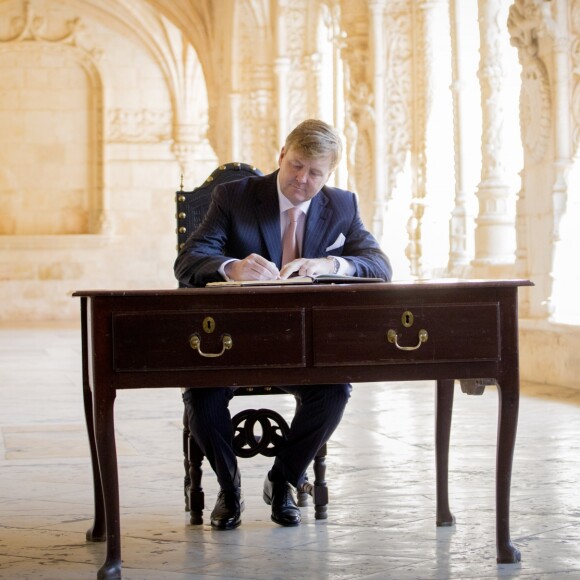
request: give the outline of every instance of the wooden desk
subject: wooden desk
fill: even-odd
[[[118,480],[113,408],[117,389],[172,388],[191,386],[234,386],[423,380],[437,380],[436,419],[437,525],[451,525],[455,522],[448,503],[448,456],[454,380],[482,379],[499,386],[499,420],[497,446],[496,502],[497,559],[500,564],[520,561],[520,554],[510,540],[509,507],[512,462],[517,426],[519,399],[517,287],[532,284],[524,280],[450,281],[408,283],[261,287],[143,291],[81,291],[74,294],[81,298],[84,404],[91,450],[95,495],[95,519],[86,539],[107,542],[106,558],[97,578],[121,578],[121,554]]]

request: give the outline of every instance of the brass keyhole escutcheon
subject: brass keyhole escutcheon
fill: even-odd
[[[401,321],[403,326],[407,328],[411,327],[413,325],[414,321],[414,317],[411,311],[406,311],[402,314]]]
[[[216,325],[215,320],[211,317],[209,316],[205,318],[204,319],[202,323],[202,327],[205,332],[209,334],[214,332],[216,327]]]

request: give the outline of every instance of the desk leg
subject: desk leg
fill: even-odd
[[[96,446],[93,422],[93,415],[92,394],[89,387],[85,385],[83,389],[85,418],[87,426],[91,458],[93,479],[94,501],[94,519],[92,527],[86,531],[86,540],[93,542],[103,542],[106,538],[104,505],[103,500],[103,492],[101,482]]]
[[[107,545],[105,562],[98,571],[97,580],[121,580],[121,555],[119,497],[117,462],[114,426],[114,407],[115,391],[105,380],[99,383],[95,380],[95,390],[93,403],[94,409],[95,436],[101,476],[106,520],[106,535]]]
[[[106,537],[105,532],[105,519],[102,488],[95,439],[93,417],[93,413],[92,394],[90,386],[88,366],[88,355],[86,297],[81,300],[81,325],[82,347],[82,371],[83,393],[84,410],[90,449],[93,481],[94,503],[94,519],[92,527],[86,533],[86,541],[97,542],[105,541]]]
[[[521,560],[520,551],[511,543],[509,522],[510,512],[510,493],[512,468],[517,428],[519,404],[519,382],[516,377],[515,382],[505,380],[501,382],[498,389],[499,399],[499,416],[496,469],[496,521],[497,563],[515,563]]]
[[[450,435],[454,395],[454,380],[437,380],[436,395],[436,430],[435,434],[436,462],[437,498],[436,521],[436,526],[452,526],[455,522],[455,518],[450,510],[448,488],[448,466]]]

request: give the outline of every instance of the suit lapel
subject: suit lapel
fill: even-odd
[[[305,228],[303,243],[302,256],[306,258],[317,258],[323,255],[322,241],[326,238],[326,231],[330,224],[333,213],[332,209],[328,207],[329,200],[323,189],[313,198],[309,208]]]

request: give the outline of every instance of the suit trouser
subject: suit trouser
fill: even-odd
[[[290,431],[287,439],[278,452],[274,462],[275,469],[289,482],[297,488],[304,480],[306,470],[321,447],[328,441],[340,422],[351,391],[351,384],[334,384],[330,385],[296,386],[279,387],[283,390],[295,396],[297,400],[297,409],[290,426]],[[183,396],[191,433],[216,474],[221,488],[229,491],[240,485],[240,475],[232,443],[233,439],[233,429],[228,404],[234,394],[235,388],[194,388],[184,391]]]

